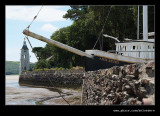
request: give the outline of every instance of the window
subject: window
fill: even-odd
[[[133,46],[133,50],[135,50],[135,46]]]
[[[125,47],[125,52],[126,50],[126,45]]]

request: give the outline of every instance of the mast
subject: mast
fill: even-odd
[[[137,30],[137,40],[139,40],[139,4],[138,6],[138,17]]]
[[[143,7],[143,39],[144,41],[148,41],[148,7],[149,6],[145,5]]]
[[[42,36],[32,32],[26,29],[23,31],[23,35],[24,33],[26,35],[34,38],[47,43],[58,47],[60,48],[68,51],[76,54],[81,56],[85,56],[91,58],[93,58],[93,56],[82,51],[77,49],[64,44],[54,40],[46,38]]]

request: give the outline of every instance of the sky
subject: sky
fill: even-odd
[[[38,34],[48,38],[50,39],[50,36],[57,30],[63,27],[66,27],[72,24],[73,22],[69,19],[67,19],[63,18],[63,15],[66,14],[68,9],[70,9],[70,6],[64,6],[66,5],[60,6],[54,5],[44,5],[43,7],[42,6],[36,5],[6,5],[5,8],[5,40],[6,52],[5,50],[6,60],[9,61],[20,61],[20,49],[22,48],[25,35],[22,33],[25,28],[29,25],[40,9],[41,8],[41,6],[42,8],[37,17],[33,22],[29,29],[31,31]],[[45,47],[46,43],[33,38],[29,37],[29,39],[32,45],[32,47]],[[29,50],[30,58],[30,62],[37,62],[37,60],[35,56],[31,51],[31,48],[27,40],[26,39],[26,43]]]

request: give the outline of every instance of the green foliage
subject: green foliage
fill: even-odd
[[[45,69],[36,69],[33,71],[43,71]]]
[[[34,47],[32,50],[33,53],[35,53],[41,50],[43,48],[41,47]]]
[[[37,69],[32,70],[35,71],[39,71],[52,70],[65,70],[65,68],[61,67],[58,68],[58,67],[54,68],[49,68]]]
[[[42,55],[41,50],[44,48],[40,47],[34,47],[32,50],[32,52],[36,54],[39,60],[40,60]]]
[[[76,70],[80,69],[84,69],[84,67],[76,66],[77,67],[72,67],[72,69],[76,69]]]
[[[38,61],[40,62],[37,62],[34,68],[35,69],[39,69],[50,68],[50,64],[48,63],[49,62],[43,59],[42,59],[40,60]]]
[[[80,19],[85,18],[85,14],[87,13],[88,6],[84,5],[76,5],[72,6],[73,5],[69,6],[72,8],[70,9],[69,9],[65,15],[63,17],[68,19],[68,18],[74,21],[76,21]]]
[[[5,74],[8,75],[15,74],[19,74],[19,68],[20,62],[10,61],[6,61],[5,64]]]

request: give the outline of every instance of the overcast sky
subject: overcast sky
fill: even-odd
[[[30,23],[38,12],[41,7],[42,6],[36,5],[37,6],[33,5],[28,6],[28,5],[23,6],[19,5],[18,6],[12,5],[6,5],[5,8],[5,13],[6,23],[5,21],[6,29],[5,37],[6,47],[6,60],[9,61],[20,61],[20,50],[22,47],[24,39],[23,31]],[[44,5],[41,10],[38,16],[32,24],[29,30],[33,32],[48,38],[52,35],[52,33],[59,29],[63,27],[66,27],[72,24],[72,21],[68,19],[68,20],[63,18],[63,16],[67,11],[67,10],[71,8],[68,6],[62,5],[64,6],[56,6],[58,5],[52,6],[46,6]],[[43,47],[47,44],[36,39],[29,37],[29,39],[33,47]],[[30,62],[37,62],[36,58],[32,52],[31,53],[31,48],[27,40],[26,41],[26,42],[30,52]]]

